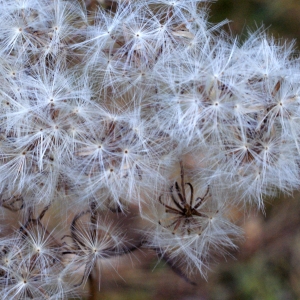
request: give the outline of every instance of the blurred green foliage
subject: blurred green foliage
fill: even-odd
[[[263,24],[276,39],[281,39],[296,40],[298,50],[300,45],[300,0],[244,0],[240,1],[234,0],[219,0],[212,4],[211,3],[210,21],[215,23],[226,19],[230,20],[230,29],[234,35],[239,35],[245,33],[249,28],[253,31]]]

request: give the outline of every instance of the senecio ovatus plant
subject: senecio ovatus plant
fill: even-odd
[[[289,193],[298,188],[300,180],[300,67],[291,45],[276,42],[262,30],[251,33],[243,43],[225,33],[220,25],[210,24],[207,19],[207,2],[197,0],[156,0],[118,1],[110,11],[100,7],[94,14],[87,12],[81,2],[58,0],[1,0],[0,5],[0,139],[0,195],[1,217],[0,260],[0,299],[64,299],[78,297],[88,281],[95,282],[98,289],[99,272],[104,263],[113,265],[124,256],[136,255],[136,251],[151,251],[189,282],[195,273],[206,276],[212,257],[228,254],[243,233],[230,219],[232,207],[264,207],[263,198],[275,196],[278,191]]]

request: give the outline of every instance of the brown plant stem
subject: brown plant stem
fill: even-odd
[[[97,300],[98,298],[98,289],[97,278],[97,274],[93,274],[93,272],[91,272],[88,278],[90,287],[88,300]]]

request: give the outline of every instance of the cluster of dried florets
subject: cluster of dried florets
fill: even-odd
[[[0,200],[2,225],[0,245],[0,295],[2,299],[62,299],[75,296],[76,290],[90,278],[100,262],[144,248],[152,249],[178,272],[187,275],[197,271],[204,275],[213,252],[226,253],[242,232],[227,219],[229,206],[241,203],[252,203],[263,209],[263,196],[275,196],[277,190],[290,192],[299,186],[300,83],[299,60],[292,57],[292,46],[277,44],[263,33],[251,33],[247,41],[241,44],[221,31],[220,25],[208,24],[206,2],[197,0],[161,0],[119,1],[112,11],[100,8],[91,18],[79,2],[58,0],[2,0],[0,4],[0,139]],[[126,210],[136,206],[143,224],[140,234],[127,234],[136,230],[134,221],[126,228]],[[49,209],[55,210],[55,218],[61,218],[58,231],[48,229],[52,225]],[[13,229],[5,223],[12,213],[18,216],[19,228]],[[44,222],[46,212],[50,219]]]

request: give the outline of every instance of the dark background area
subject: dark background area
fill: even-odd
[[[231,20],[230,27],[233,34],[238,35],[245,33],[248,28],[254,30],[263,24],[268,30],[269,34],[271,34],[277,39],[282,39],[294,40],[298,38],[297,45],[300,45],[300,0],[243,0],[239,1],[233,0],[220,0],[211,4],[210,20],[213,22],[219,22],[225,19]]]

